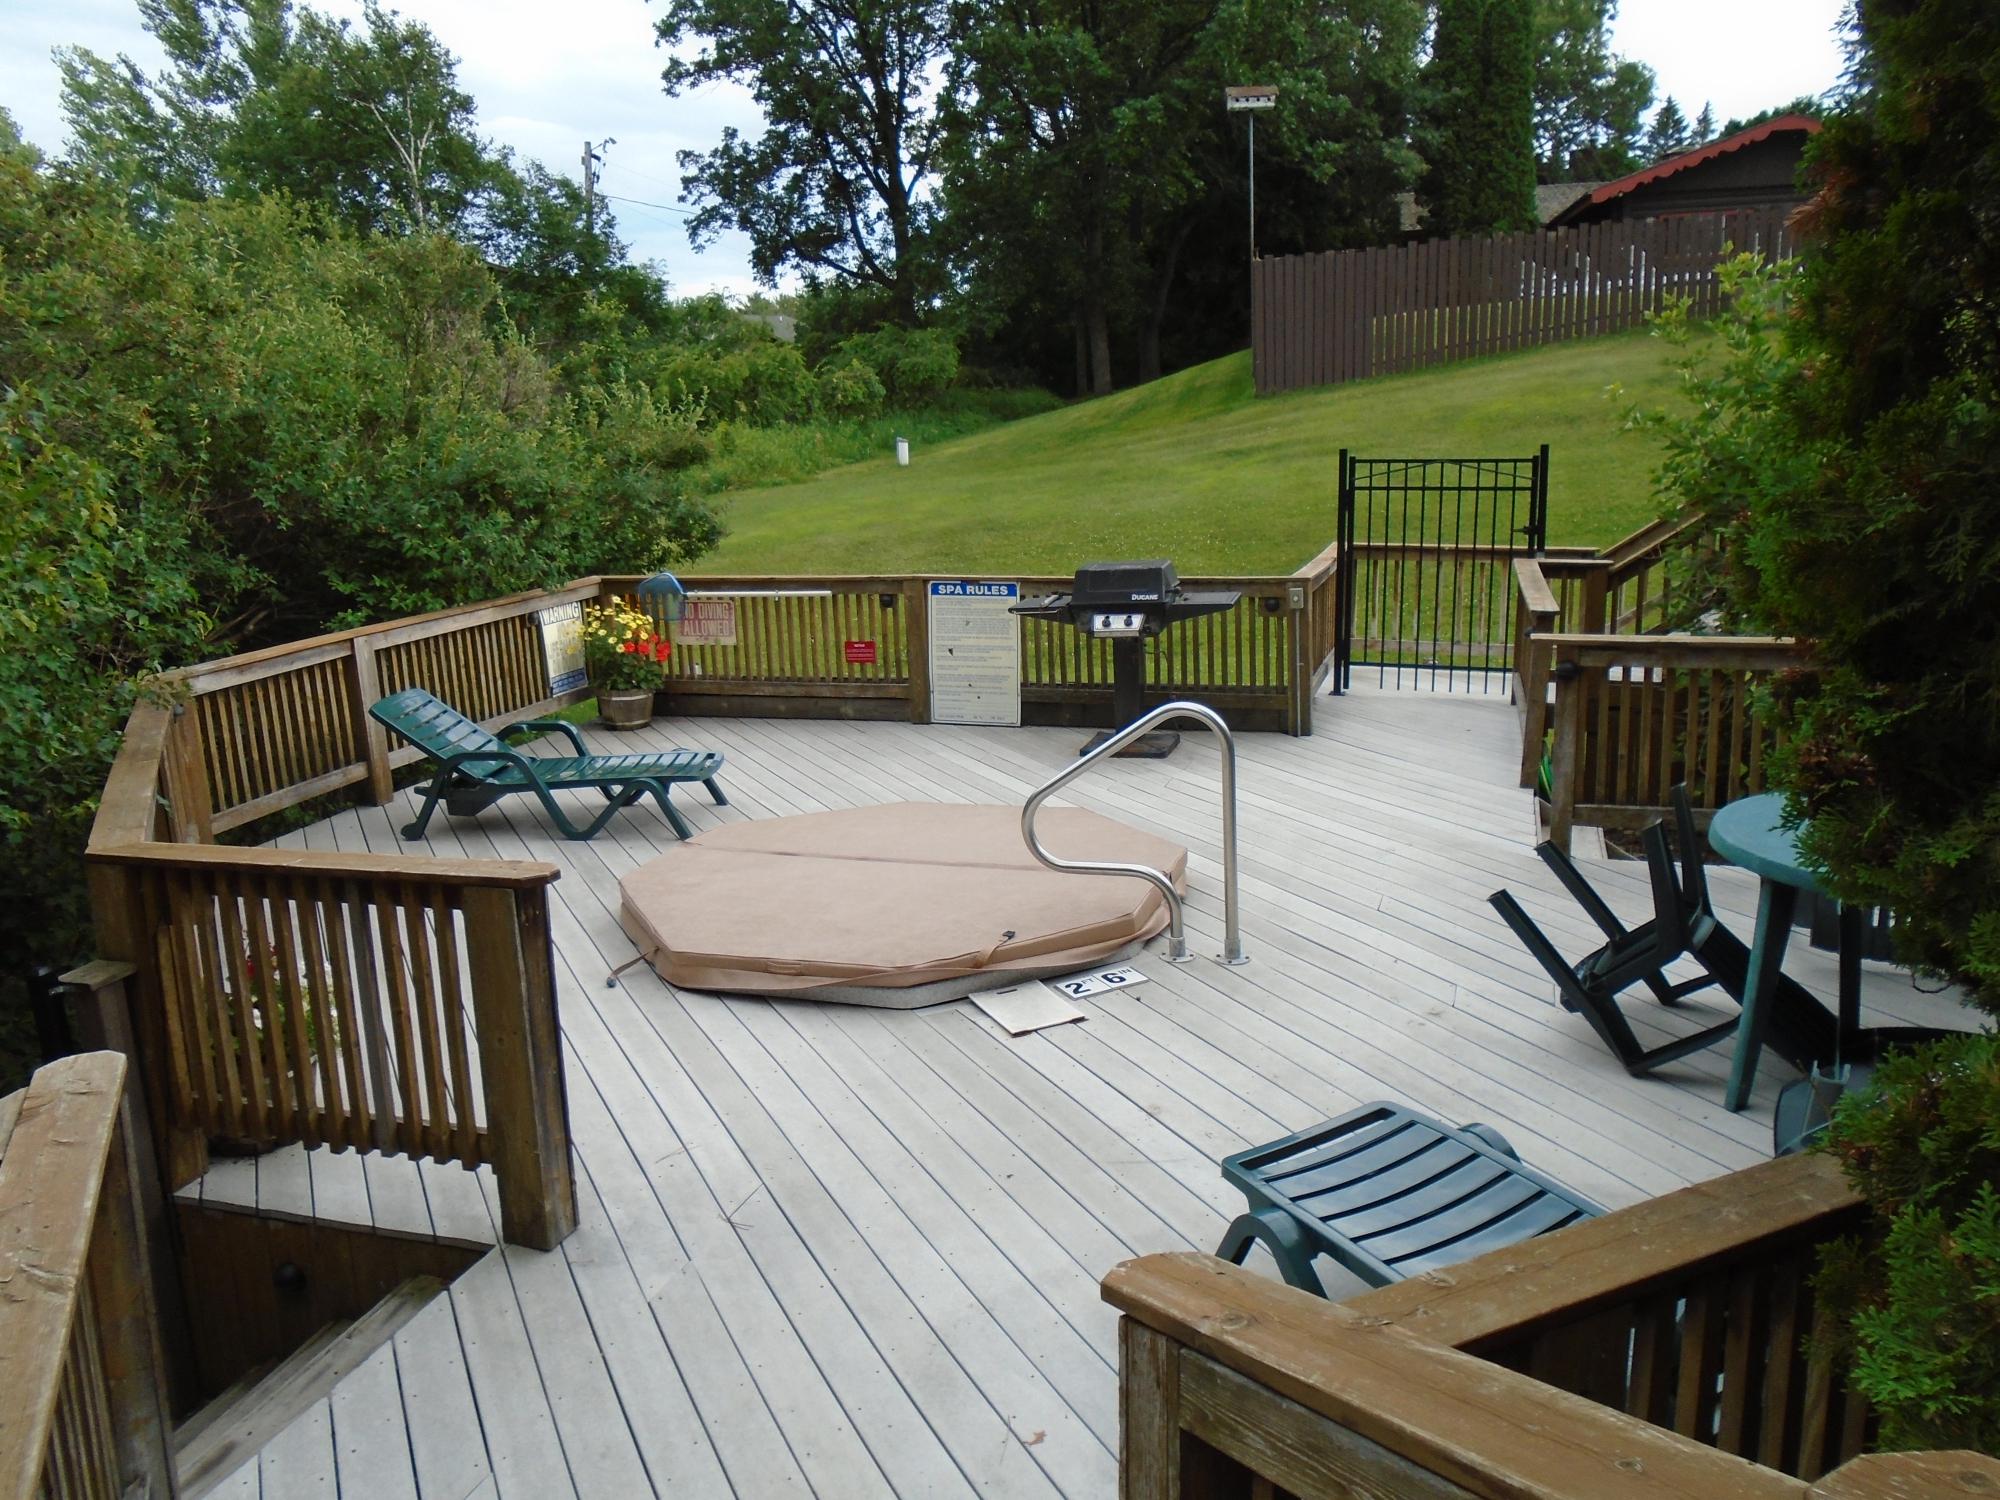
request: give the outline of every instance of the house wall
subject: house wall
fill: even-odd
[[[1791,206],[1804,202],[1806,195],[1798,186],[1798,174],[1808,137],[1802,132],[1786,132],[1738,149],[1633,190],[1581,217],[1581,222],[1636,219],[1747,208]]]

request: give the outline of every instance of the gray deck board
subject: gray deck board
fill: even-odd
[[[606,972],[634,955],[617,922],[619,877],[678,845],[654,811],[636,808],[586,845],[550,838],[539,811],[516,799],[467,822],[438,817],[418,845],[399,839],[413,800],[344,812],[285,840],[293,846],[552,860],[564,871],[550,902],[581,1196],[581,1227],[557,1252],[496,1251],[263,1455],[262,1494],[314,1492],[293,1477],[326,1465],[325,1493],[395,1496],[1110,1496],[1116,1485],[1115,1321],[1095,1290],[1104,1270],[1129,1255],[1213,1245],[1238,1205],[1215,1167],[1218,1156],[1379,1097],[1501,1127],[1529,1160],[1613,1206],[1748,1165],[1766,1155],[1778,1071],[1767,1067],[1745,1115],[1720,1107],[1725,1057],[1713,1052],[1632,1081],[1553,993],[1484,901],[1501,884],[1518,891],[1561,947],[1580,953],[1597,938],[1533,854],[1532,801],[1513,784],[1519,738],[1505,698],[1369,691],[1319,704],[1315,737],[1246,736],[1239,744],[1246,968],[1209,963],[1222,942],[1215,745],[1195,734],[1169,762],[1123,762],[1074,786],[1070,800],[1189,846],[1191,965],[1168,965],[1156,945],[1136,960],[1151,982],[1085,1002],[1086,1022],[1013,1039],[963,1001],[912,1013],[676,993],[641,966],[607,989]],[[730,808],[675,795],[696,830],[738,820],[898,800],[1018,803],[1034,784],[1075,758],[1078,732],[731,720],[661,723],[618,748],[688,744],[724,751]],[[199,1187],[204,1198],[494,1241],[491,1172],[295,1149],[216,1167]],[[1951,1006],[1870,965],[1869,1019],[1943,1022]],[[1651,898],[1634,867],[1597,860],[1589,870],[1620,914],[1637,921]],[[1747,933],[1756,884],[1726,869],[1713,877],[1718,908]],[[1834,988],[1834,961],[1795,943],[1788,968],[1822,994]],[[1699,1001],[1676,1015],[1634,1013],[1649,1042],[1704,1023]]]

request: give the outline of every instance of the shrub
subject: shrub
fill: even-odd
[[[686,477],[710,452],[689,408],[620,378],[564,378],[498,314],[494,279],[473,249],[438,235],[355,236],[278,199],[170,205],[171,215],[136,232],[114,187],[43,168],[0,128],[0,829],[14,900],[0,917],[8,953],[67,965],[83,955],[81,839],[142,674],[352,622],[432,609],[600,572],[646,570],[692,559],[715,543],[720,526]]]
[[[884,384],[873,369],[858,360],[844,359],[821,367],[816,376],[817,385],[816,406],[821,416],[837,419],[860,419],[873,416],[882,409],[886,396]]]
[[[1870,1093],[1841,1101],[1829,1145],[1872,1208],[1870,1232],[1832,1248],[1824,1262],[1818,1290],[1835,1306],[1850,1310],[1851,1329],[1842,1341],[1853,1355],[1852,1381],[1882,1415],[1882,1443],[1888,1447],[2000,1449],[2000,1193],[2000,1037],[1985,1035],[1930,1045],[1889,1059],[1877,1071]]]
[[[955,337],[943,330],[913,330],[890,326],[847,339],[840,346],[833,359],[864,363],[876,372],[890,400],[900,407],[925,406],[939,399],[958,377],[959,355]]]

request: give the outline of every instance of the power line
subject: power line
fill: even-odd
[[[694,216],[694,211],[675,206],[628,198],[600,191],[596,196],[612,201],[657,209],[690,217]]]

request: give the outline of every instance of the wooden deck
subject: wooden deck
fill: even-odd
[[[222,1495],[495,1496],[1112,1496],[1117,1444],[1115,1315],[1098,1298],[1098,1280],[1115,1261],[1150,1251],[1211,1248],[1237,1207],[1216,1170],[1219,1156],[1378,1097],[1502,1128],[1526,1159],[1613,1207],[1763,1159],[1780,1068],[1767,1067],[1746,1114],[1721,1108],[1726,1057],[1712,1052],[1642,1081],[1628,1079],[1507,934],[1484,897],[1509,885],[1568,951],[1593,945],[1592,932],[1534,858],[1530,795],[1514,787],[1519,731],[1505,699],[1362,690],[1319,707],[1313,738],[1245,737],[1240,776],[1246,968],[1138,958],[1151,983],[1086,1001],[1087,1022],[1011,1040],[965,1002],[902,1013],[676,993],[641,966],[607,989],[606,972],[634,955],[616,920],[619,876],[676,843],[652,810],[630,813],[588,845],[548,837],[536,810],[518,798],[470,823],[433,821],[432,853],[553,859],[565,873],[552,892],[570,1106],[580,1172],[581,1227],[558,1251],[493,1253],[222,1487]],[[631,748],[682,742],[725,751],[730,809],[680,803],[695,825],[902,799],[1013,803],[1075,753],[1079,733],[759,720],[663,722]],[[493,1241],[497,1206],[487,1172],[293,1148],[252,1163],[218,1164],[199,1188],[210,1199]],[[1122,762],[1072,788],[1073,801],[1186,843],[1191,851],[1190,939],[1199,955],[1217,951],[1221,928],[1214,751],[1195,735],[1167,762]],[[393,851],[412,808],[399,804],[342,814],[286,841],[312,848]],[[1866,1009],[1880,1023],[1946,1021],[1954,1007],[1871,965]],[[1633,866],[1585,861],[1616,907],[1636,917],[1648,900]],[[1728,870],[1714,880],[1717,905],[1747,934],[1755,884]],[[1798,942],[1787,967],[1830,994],[1834,963]],[[1698,1002],[1665,1019],[1678,1031],[1708,1017]]]

